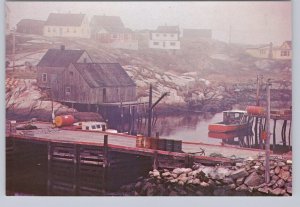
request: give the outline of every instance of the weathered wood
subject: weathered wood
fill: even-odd
[[[274,151],[276,147],[276,124],[277,120],[275,118],[274,120],[273,133],[273,149],[272,150]]]
[[[158,161],[158,154],[156,150],[153,155],[153,169],[158,169],[159,164]]]
[[[291,132],[292,120],[290,120],[289,131],[288,135],[289,149],[291,149]]]

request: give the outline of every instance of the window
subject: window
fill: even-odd
[[[89,126],[86,126],[86,130],[89,130]]]
[[[72,76],[74,75],[73,71],[69,71],[69,75]]]
[[[153,45],[159,45],[159,42],[153,42]]]
[[[113,34],[112,37],[112,38],[117,39],[118,37],[118,35],[117,34]]]
[[[42,82],[47,82],[47,75],[48,74],[44,73],[42,75]]]
[[[97,125],[96,125],[99,130],[101,127],[99,124]]]
[[[176,46],[176,43],[175,42],[171,42],[170,45],[172,46]]]
[[[281,52],[281,56],[290,56],[290,52],[285,50],[282,50]]]
[[[71,93],[71,87],[65,87],[65,91],[66,95],[70,95]]]
[[[75,28],[73,32],[76,33],[76,29]]]
[[[92,125],[92,129],[96,129],[96,126],[94,125]]]
[[[156,34],[156,37],[159,37],[160,35],[161,34]]]
[[[67,28],[67,33],[69,33],[69,28]]]
[[[166,34],[162,35],[165,37],[168,35]]]
[[[174,34],[170,34],[171,37],[174,37]]]
[[[53,32],[56,32],[56,30],[57,29],[53,28]]]
[[[49,26],[48,28],[48,32],[51,32],[51,28]]]

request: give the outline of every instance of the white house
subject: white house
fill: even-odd
[[[90,32],[89,23],[86,15],[84,14],[60,13],[50,13],[46,22],[44,26],[43,31],[44,36],[53,37],[73,37],[86,38],[90,38]]]
[[[150,32],[149,48],[158,49],[177,50],[181,49],[180,48],[180,41],[179,37],[180,31],[178,26],[159,26],[157,29],[157,30]]]

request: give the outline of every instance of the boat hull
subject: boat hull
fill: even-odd
[[[235,131],[240,130],[247,128],[247,124],[246,123],[244,124],[230,124],[218,123],[214,123],[216,124],[211,124],[208,126],[208,130],[212,132],[217,132],[222,133]]]

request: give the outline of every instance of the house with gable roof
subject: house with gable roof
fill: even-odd
[[[150,32],[149,48],[156,49],[175,50],[179,50],[180,48],[180,33],[179,26],[160,26],[154,31]]]
[[[86,38],[90,38],[90,32],[89,23],[86,15],[84,14],[60,13],[50,13],[45,23],[43,31],[44,36],[53,37],[71,37]]]

